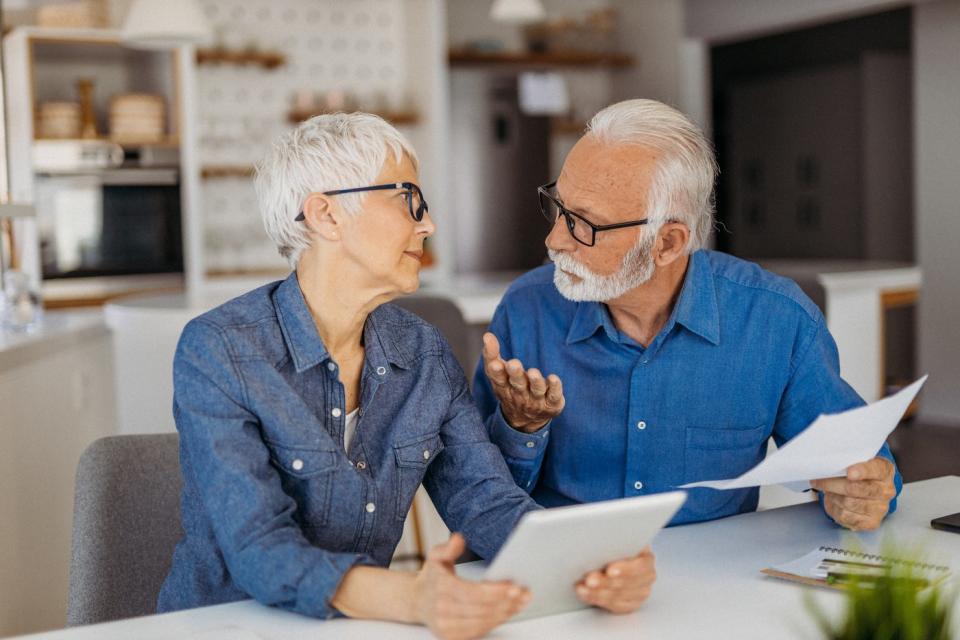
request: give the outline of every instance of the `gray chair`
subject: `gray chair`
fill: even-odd
[[[178,457],[178,434],[112,436],[100,439],[91,444],[80,458],[77,471],[67,621],[68,625],[90,624],[155,613],[160,587],[170,567],[174,548],[183,535],[180,518],[179,499],[182,483]]]
[[[437,328],[450,344],[454,354],[469,379],[479,357],[480,344],[472,345],[470,328],[456,304],[448,298],[418,294],[399,298],[393,301],[397,305],[417,315]]]

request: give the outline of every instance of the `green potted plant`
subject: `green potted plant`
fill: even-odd
[[[839,620],[832,620],[808,594],[807,605],[824,637],[829,640],[950,640],[954,637],[951,632],[952,617],[957,595],[941,581],[931,583],[920,568],[922,564],[908,561],[889,564],[880,571],[851,579],[845,584],[846,600],[844,610]],[[904,554],[885,551],[883,557],[904,558]]]

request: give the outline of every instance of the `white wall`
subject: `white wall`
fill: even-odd
[[[960,0],[941,0],[916,7],[914,17],[914,100],[915,118],[914,141],[915,165],[915,209],[917,257],[925,275],[919,310],[919,371],[931,374],[924,392],[921,408],[926,419],[960,423],[960,334],[960,254],[956,248],[960,235],[960,65]]]
[[[681,0],[646,0],[640,3],[633,0],[617,0],[611,3],[619,12],[618,42],[620,51],[634,56],[636,63],[633,67],[615,73],[613,99],[618,101],[638,97],[655,99],[674,106],[680,106],[681,48],[683,36],[683,4]]]

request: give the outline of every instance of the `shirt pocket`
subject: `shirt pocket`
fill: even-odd
[[[684,482],[735,478],[752,468],[764,458],[766,449],[766,426],[762,424],[754,427],[703,427],[689,426],[686,430]],[[688,501],[684,507],[696,520],[708,519],[738,513],[743,502],[748,499],[752,489],[718,491],[713,489],[698,488],[690,491]]]
[[[268,441],[268,446],[272,463],[280,471],[282,488],[297,504],[297,509],[294,517],[302,527],[312,528],[325,526],[327,522],[332,481],[337,464],[337,454],[333,451],[299,447],[291,447]]]
[[[422,482],[428,466],[444,448],[439,432],[415,440],[395,445],[394,449],[397,471],[396,496],[396,516],[400,521],[405,519],[416,492]]]

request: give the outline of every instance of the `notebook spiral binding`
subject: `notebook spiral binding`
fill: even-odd
[[[905,560],[891,557],[854,551],[845,549],[826,546],[820,546],[819,551],[855,558],[890,564],[899,564],[913,567],[923,569],[939,571],[950,571],[949,567],[941,565],[925,563],[918,561]]]

